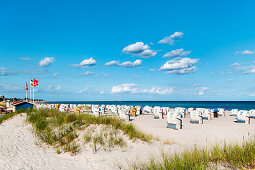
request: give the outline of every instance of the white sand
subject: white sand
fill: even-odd
[[[106,152],[101,150],[95,154],[93,154],[92,150],[86,150],[82,149],[81,152],[74,156],[72,156],[68,153],[57,154],[54,149],[47,147],[40,146],[36,144],[37,139],[32,132],[31,125],[25,123],[25,115],[23,114],[5,122],[0,125],[0,169],[118,169],[118,163],[125,166],[129,161],[146,160],[153,154],[159,154],[162,149],[176,151],[184,148],[188,148],[194,145],[200,146],[218,142],[227,141],[225,142],[236,141],[241,142],[243,140],[255,135],[255,119],[251,120],[251,124],[238,124],[233,122],[234,118],[228,116],[210,121],[205,122],[203,125],[198,125],[190,124],[188,118],[184,118],[184,125],[182,130],[174,130],[166,128],[166,120],[154,120],[152,115],[145,115],[137,117],[132,122],[143,131],[160,137],[161,141],[155,141],[151,144],[140,142],[129,143],[129,147],[126,151],[122,152],[121,149],[116,149],[110,152]],[[164,138],[174,142],[177,144],[163,145]]]

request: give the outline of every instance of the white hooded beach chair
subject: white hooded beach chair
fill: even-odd
[[[201,111],[193,110],[195,111],[191,111],[190,114],[190,122],[194,124],[202,124],[203,122],[202,114]]]
[[[205,109],[201,111],[202,115],[202,119],[207,120],[212,120],[213,116],[212,112],[210,111],[212,110],[206,109]]]
[[[152,108],[149,106],[145,106],[142,111],[143,114],[152,114]]]
[[[101,116],[100,115],[100,108],[98,106],[94,105],[92,105],[92,114],[97,117]]]
[[[218,116],[225,116],[225,110],[221,108],[219,108],[218,111]]]
[[[154,119],[163,119],[163,114],[162,110],[159,106],[155,106],[153,109],[154,117]]]
[[[161,107],[163,114],[163,115],[167,115],[167,113],[169,109],[169,107]]]
[[[249,113],[249,117],[253,119],[255,119],[255,110],[250,110]]]
[[[119,116],[120,120],[129,121],[130,121],[129,109],[125,108],[123,108],[119,110]]]
[[[178,129],[182,129],[182,117],[180,112],[171,111],[167,113],[167,128],[170,128],[178,130]]]
[[[240,110],[239,112],[238,110],[236,121],[238,123],[242,123],[249,124],[250,123],[249,112],[245,110]]]
[[[239,109],[232,109],[231,111],[231,115],[229,116],[237,116],[238,110]]]

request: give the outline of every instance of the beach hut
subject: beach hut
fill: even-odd
[[[180,112],[170,111],[172,112],[168,112],[167,115],[167,128],[170,128],[178,130],[178,129],[182,129],[182,121]]]

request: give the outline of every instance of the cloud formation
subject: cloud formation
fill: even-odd
[[[91,71],[86,71],[83,75],[87,76],[92,75],[95,73]]]
[[[12,85],[14,84],[1,83],[0,86],[0,91],[8,92],[13,91],[19,91],[24,89],[26,89],[20,86]]]
[[[255,53],[254,49],[253,51],[249,50],[244,50],[242,51],[236,51],[236,54],[249,55],[251,55]]]
[[[183,38],[184,33],[180,32],[175,32],[175,33],[171,35],[166,37],[158,42],[158,43],[163,44],[175,45],[174,44],[174,42],[177,40],[181,40],[179,39]]]
[[[7,69],[2,67],[1,69],[0,67],[0,76],[4,76],[15,75],[19,73],[14,71],[8,70]]]
[[[201,95],[199,96],[204,95],[204,92],[207,90],[209,90],[209,88],[204,86],[200,86],[202,87],[197,87],[197,95]]]
[[[43,67],[48,66],[55,61],[54,57],[45,57],[45,58],[40,60],[39,65],[39,66]]]
[[[139,85],[133,84],[122,84],[114,86],[113,85],[111,92],[114,93],[134,93],[132,94],[141,93],[157,94],[162,95],[168,95],[172,93],[173,91],[173,89],[171,88],[164,88],[164,89],[160,87],[156,87],[154,86],[150,89],[143,89],[138,86]]]
[[[104,64],[107,66],[115,66],[113,65],[118,66],[119,66],[127,68],[136,67],[141,65],[142,61],[143,60],[138,59],[133,62],[129,61],[128,61],[121,63],[118,61],[111,61]]]
[[[51,76],[54,78],[57,78],[59,75],[59,73],[55,73]]]
[[[173,50],[169,52],[168,52],[162,56],[164,57],[162,58],[173,57],[178,57],[185,56],[191,53],[191,51],[184,51],[184,49],[182,48],[174,50]]]
[[[88,87],[85,88],[77,92],[79,94],[81,94],[87,91],[88,89]]]
[[[199,60],[200,59],[183,58],[175,58],[173,59],[168,61],[162,66],[161,66],[159,70],[164,71],[166,71],[167,74],[175,73],[176,74],[185,74],[193,72],[195,72],[197,69],[195,65]]]
[[[123,47],[122,53],[129,54],[131,54],[135,56],[139,56],[145,58],[150,58],[154,57],[157,53],[157,52],[150,49],[149,45],[146,44],[146,45],[142,42],[137,42],[134,44],[129,45],[124,48]]]
[[[255,73],[255,65],[250,65],[246,66],[242,63],[234,63],[231,65],[229,66],[231,67],[236,71],[240,72],[242,74],[248,74]]]
[[[96,65],[96,60],[92,58],[87,59],[83,60],[80,64],[82,66],[91,66]]]
[[[87,68],[88,66],[92,66],[96,65],[96,60],[92,58],[88,58],[90,59],[85,59],[79,64],[71,64],[68,66],[76,67]]]
[[[30,58],[25,58],[27,57],[22,58],[21,56],[20,60],[23,61],[28,61],[33,59]]]

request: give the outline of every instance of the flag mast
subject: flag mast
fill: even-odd
[[[28,89],[27,84],[27,80],[26,83],[26,102],[27,100],[27,93]]]

